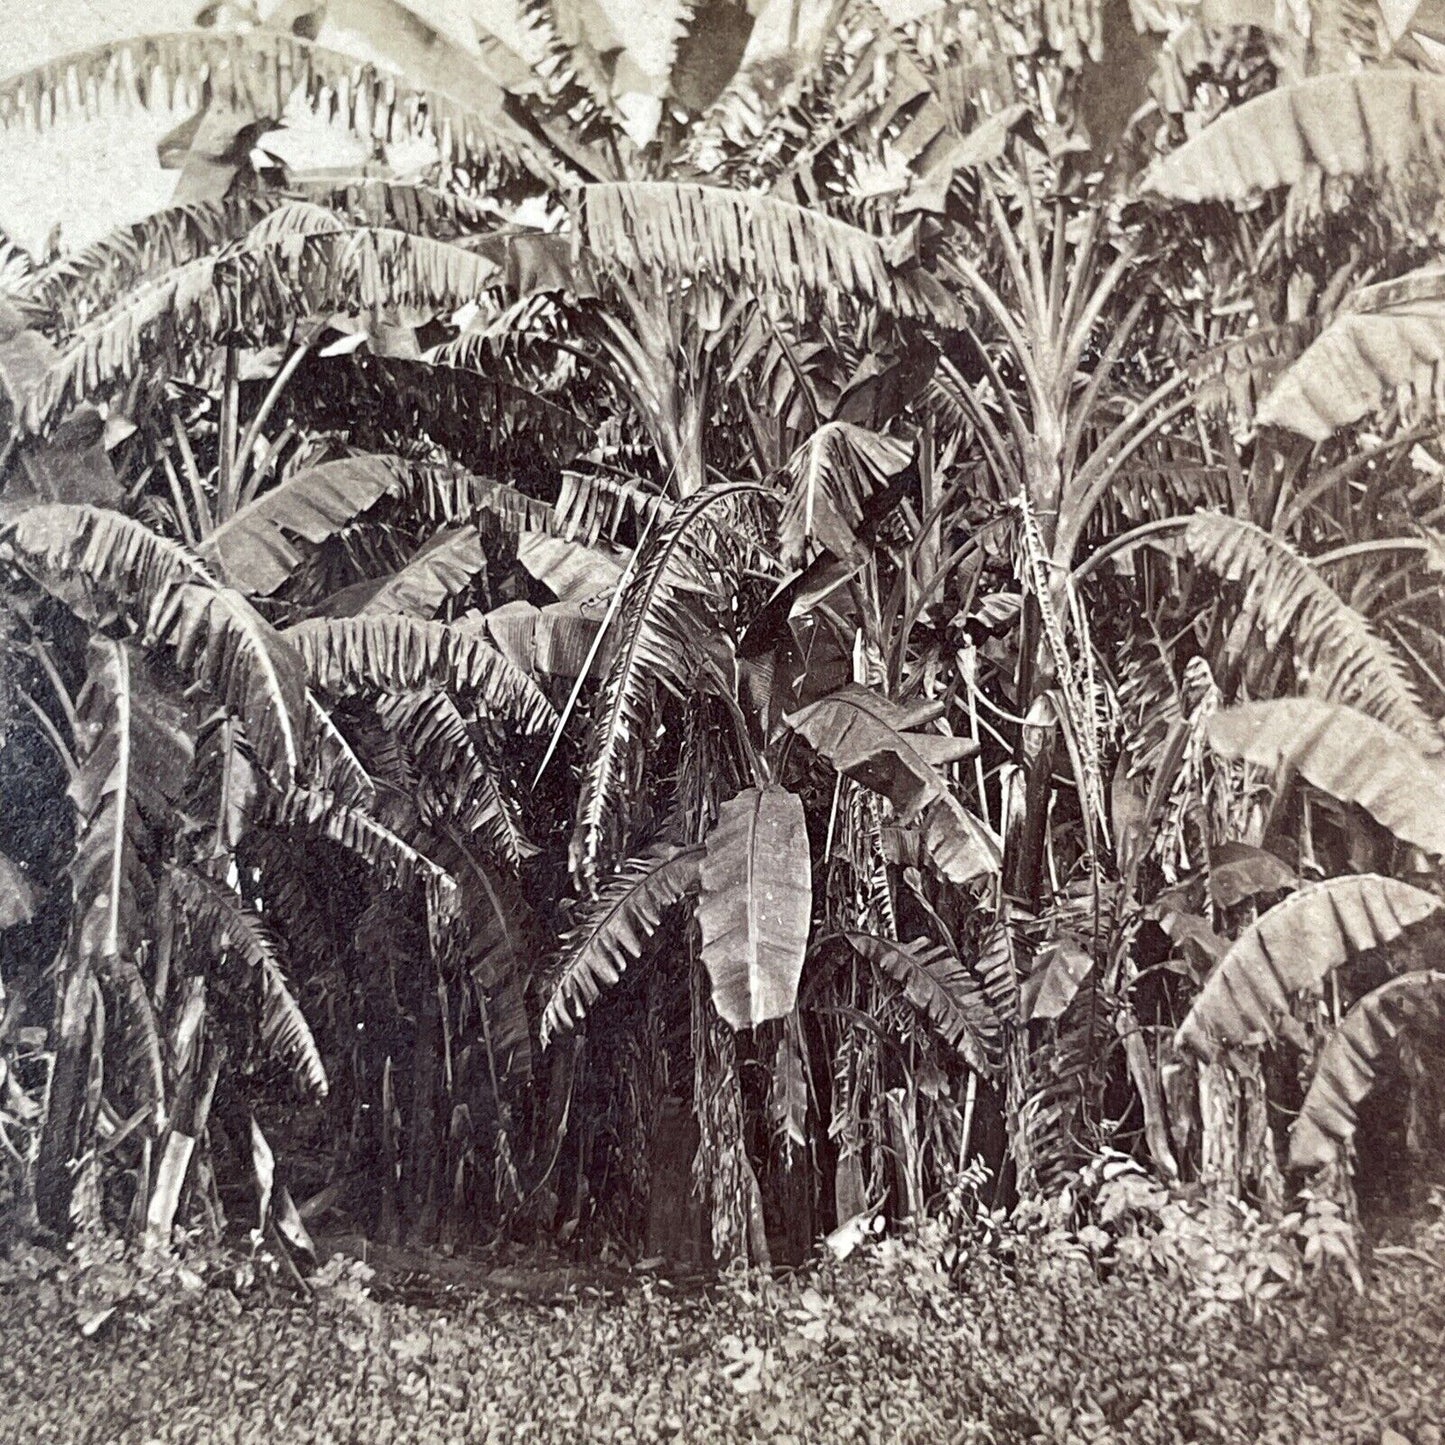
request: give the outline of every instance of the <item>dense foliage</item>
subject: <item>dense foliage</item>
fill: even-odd
[[[1445,852],[1437,394],[1439,41],[1397,5],[1304,9],[934,4],[898,24],[871,3],[794,7],[781,49],[749,49],[752,14],[723,0],[680,7],[673,67],[649,121],[572,4],[528,4],[538,62],[430,34],[391,0],[337,1],[74,56],[0,86],[0,116],[17,125],[165,93],[195,105],[195,123],[172,135],[178,205],[76,254],[7,257],[0,340],[7,423],[2,509],[6,859],[0,860],[3,1104],[10,1214],[21,1231],[107,1221],[153,1243],[251,1218],[306,1253],[305,1220],[340,1208],[383,1237],[454,1244],[503,1232],[640,1240],[676,1200],[668,1251],[764,1261],[860,1214],[925,1215],[981,1155],[1002,1201],[1054,1195],[1107,1148],[1278,1211],[1302,1181],[1348,1209],[1351,1160],[1382,1141],[1422,1151],[1438,1136],[1439,858]],[[309,111],[372,142],[362,175],[300,174],[266,150],[266,136]],[[364,34],[384,65],[337,53],[329,30]]]

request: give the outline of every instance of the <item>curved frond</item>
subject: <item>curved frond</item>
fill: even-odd
[[[278,590],[305,558],[292,539],[297,536],[314,545],[322,543],[385,496],[400,490],[406,473],[403,465],[388,457],[361,454],[302,469],[242,507],[212,531],[199,545],[199,555],[216,569],[226,582],[253,596],[268,596]]]
[[[1208,720],[1208,738],[1215,753],[1277,771],[1289,768],[1332,797],[1360,806],[1401,841],[1436,856],[1445,856],[1445,764],[1396,732],[1355,709],[1304,697],[1241,705],[1215,714]]]
[[[264,215],[285,202],[283,197],[267,192],[237,191],[220,200],[168,206],[119,229],[81,249],[61,255],[29,281],[28,293],[43,301],[74,327],[85,313],[113,305],[117,299],[163,272],[174,270],[244,238]]]
[[[717,820],[704,841],[697,919],[701,935],[701,959],[712,983],[714,1004],[721,1018],[737,1030],[789,1014],[796,1002],[798,984],[807,950],[812,905],[811,860],[805,812],[800,798],[775,784],[747,789],[719,806]]]
[[[282,635],[295,646],[314,685],[335,695],[359,692],[410,693],[443,688],[534,734],[555,723],[555,711],[539,686],[486,640],[480,630],[398,615],[349,617],[300,621]]]
[[[854,555],[858,545],[856,533],[867,501],[893,477],[906,468],[912,449],[901,441],[847,422],[833,421],[824,424],[811,434],[787,462],[791,486],[783,508],[779,530],[784,562],[794,566],[802,564],[809,543],[822,547],[841,559]]]
[[[616,983],[629,964],[637,960],[669,908],[698,889],[702,846],[683,848],[664,843],[629,861],[599,891],[597,898],[588,904],[582,920],[562,938],[553,986],[540,1024],[543,1048],[555,1032],[572,1030],[596,1000],[602,988]]]
[[[461,163],[497,174],[552,175],[527,133],[506,118],[503,92],[480,67],[467,64],[465,72],[434,62],[424,88],[410,83],[407,76],[386,71],[280,30],[265,28],[234,34],[204,28],[130,39],[71,54],[0,82],[0,127],[53,125],[70,115],[159,103],[174,109],[200,110],[207,103],[238,114],[277,121],[299,102],[320,119],[340,123],[367,140],[398,141],[412,136],[434,139],[447,163]]]
[[[262,807],[274,822],[320,835],[357,856],[377,872],[387,887],[409,887],[421,881],[436,896],[455,898],[456,882],[452,875],[391,829],[328,792],[316,788],[294,787],[281,791],[262,794]]]
[[[424,692],[383,699],[376,704],[379,718],[400,735],[424,772],[437,782],[434,799],[441,813],[451,817],[475,836],[479,834],[496,855],[514,869],[537,849],[524,835],[510,800],[506,797],[492,767],[480,755],[465,719],[451,698],[443,692]]]
[[[1143,180],[1143,191],[1171,200],[1244,202],[1261,193],[1301,182],[1314,167],[1328,177],[1380,176],[1400,173],[1421,158],[1439,165],[1445,117],[1445,77],[1404,69],[1380,69],[1359,73],[1331,73],[1273,89],[1221,115],[1196,136],[1153,164]]]
[[[261,1036],[263,1045],[291,1067],[300,1083],[317,1098],[324,1098],[329,1090],[326,1072],[310,1026],[287,984],[277,943],[266,924],[231,891],[187,868],[173,867],[167,871],[167,886],[194,930],[200,931],[217,954],[233,953],[252,970],[259,985],[262,1002]]]
[[[1402,388],[1434,407],[1439,364],[1445,359],[1445,272],[1436,265],[1395,280],[1362,288],[1278,380],[1259,406],[1256,424],[1284,427],[1317,442],[1377,411]]]
[[[154,533],[129,517],[97,507],[52,504],[31,508],[4,530],[3,536],[26,571],[63,600],[70,601],[77,582],[83,582],[120,600],[147,635],[175,649],[181,670],[195,673],[244,725],[254,746],[285,783],[299,766],[305,722],[305,687],[300,662],[294,651],[238,592],[218,586],[200,563],[179,544]]]
[[[185,359],[193,373],[212,347],[223,341],[260,345],[282,340],[302,317],[401,311],[419,317],[448,316],[479,297],[502,275],[493,262],[455,244],[393,230],[349,226],[325,212],[311,213],[305,226],[293,202],[290,210],[265,217],[244,240],[227,249],[191,260],[150,279],[80,326],[30,392],[22,414],[28,431],[46,434],[76,402],[128,382],[159,354]]]
[[[1306,1169],[1328,1165],[1352,1142],[1358,1123],[1358,1106],[1374,1086],[1384,1059],[1404,1030],[1438,1024],[1445,1013],[1445,972],[1431,970],[1405,973],[1381,985],[1354,1004],[1323,1045],[1299,1115],[1290,1132],[1289,1162],[1293,1168]]]
[[[924,272],[903,272],[889,262],[884,242],[868,232],[820,212],[766,195],[687,183],[664,182],[608,183],[584,187],[578,221],[582,244],[603,262],[627,271],[652,269],[677,278],[708,279],[729,291],[743,283],[762,293],[792,298],[804,293],[835,309],[844,298],[870,304],[892,314],[931,320],[944,327],[961,324],[964,315],[955,300]]]
[[[733,590],[736,565],[720,532],[741,499],[761,492],[751,484],[721,483],[703,489],[675,511],[644,552],[639,569],[629,583],[613,626],[616,643],[594,710],[591,741],[571,850],[573,874],[590,893],[600,856],[625,835],[628,812],[627,795],[648,736],[658,686],[677,692],[696,661],[705,630],[693,601],[696,596],[727,597]],[[716,508],[723,514],[717,521],[711,515]]]
[[[1402,665],[1389,645],[1376,635],[1365,618],[1340,598],[1309,562],[1285,542],[1243,518],[1205,512],[1190,519],[1183,533],[1183,544],[1193,559],[1226,580],[1245,586],[1244,609],[1253,614],[1269,648],[1290,645],[1298,668],[1309,680],[1311,688],[1329,700],[1354,705],[1418,744],[1439,744],[1439,728],[1424,711]]]
[[[1178,1044],[1205,1059],[1213,1059],[1222,1047],[1240,1044],[1258,1036],[1272,1039],[1293,995],[1317,992],[1332,971],[1358,952],[1388,945],[1411,927],[1441,911],[1441,902],[1431,894],[1395,879],[1367,874],[1329,879],[1302,889],[1267,911],[1234,942],[1209,977],[1178,1031]]]
[[[996,1073],[1003,1059],[1003,1031],[1001,1022],[968,969],[948,948],[921,938],[906,944],[866,933],[849,932],[844,936],[857,953],[899,984],[908,1000],[929,1019],[946,1045],[955,1049],[974,1070],[987,1076]]]
[[[438,533],[412,555],[398,571],[383,579],[359,610],[362,615],[399,614],[421,619],[432,618],[446,600],[464,591],[477,575],[484,572],[487,564],[480,537],[475,527],[460,527]]]

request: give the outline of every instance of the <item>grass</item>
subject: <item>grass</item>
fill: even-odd
[[[642,1441],[957,1442],[1228,1442],[1243,1445],[1399,1445],[1441,1445],[1445,1392],[1445,1259],[1436,1246],[1377,1258],[1367,1294],[1318,1289],[1251,1324],[1238,1310],[1210,1311],[1180,1282],[1119,1273],[1102,1280],[1076,1261],[977,1259],[951,1287],[918,1249],[886,1245],[862,1257],[783,1281],[682,1292],[647,1276],[610,1295],[584,1291],[554,1306],[486,1294],[450,1295],[440,1307],[366,1297],[346,1271],[301,1300],[270,1284],[236,1290],[234,1277],[218,1264],[206,1280],[186,1271],[146,1283],[114,1262],[31,1277],[14,1268],[0,1286],[0,1440],[75,1445],[260,1442]]]

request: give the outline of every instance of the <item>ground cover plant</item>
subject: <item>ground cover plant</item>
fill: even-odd
[[[276,1286],[263,1258],[254,1271],[214,1257],[186,1278],[146,1277],[111,1251],[64,1270],[30,1257],[6,1274],[0,1299],[0,1426],[6,1437],[41,1442],[453,1440],[975,1441],[1249,1442],[1435,1445],[1442,1437],[1442,1240],[1439,1225],[1419,1220],[1407,1238],[1375,1255],[1367,1294],[1330,1275],[1252,1309],[1169,1272],[1103,1260],[1097,1239],[1059,1228],[1006,1231],[961,1263],[938,1253],[940,1235],[883,1240],[794,1275],[679,1287],[652,1273],[576,1279],[551,1299],[460,1289],[418,1298],[415,1284],[391,1286],[345,1255],[314,1276],[309,1298]],[[1214,1240],[1241,1242],[1244,1232],[1221,1228]]]

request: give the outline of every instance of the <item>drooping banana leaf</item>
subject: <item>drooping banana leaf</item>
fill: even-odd
[[[874,690],[852,682],[836,692],[784,717],[784,722],[803,737],[840,772],[888,798],[904,821],[910,821],[927,803],[949,796],[948,783],[939,769],[976,753],[977,745],[970,740],[921,730],[943,713],[942,704],[924,703],[903,707]]]
[[[1389,945],[1407,929],[1441,911],[1441,902],[1429,893],[1393,878],[1367,874],[1333,878],[1303,889],[1267,911],[1239,937],[1214,969],[1178,1031],[1178,1044],[1205,1059],[1213,1059],[1222,1046],[1240,1044],[1255,1037],[1272,1039],[1294,995],[1316,992],[1332,971],[1358,952]]]
[[[385,497],[401,488],[405,473],[392,458],[364,455],[340,459],[299,471],[274,488],[261,494],[217,527],[201,544],[198,552],[229,583],[251,596],[268,596],[279,589],[304,558],[294,538],[318,545]]]
[[[617,983],[625,969],[640,956],[669,908],[698,888],[702,848],[662,844],[627,862],[615,877],[605,884],[579,924],[564,936],[556,970],[556,979],[542,1018],[541,1039],[544,1047],[553,1034],[573,1028],[596,1000],[602,988]]]
[[[720,806],[717,821],[705,840],[697,914],[702,936],[701,958],[712,982],[714,1003],[720,1016],[734,1028],[746,1028],[785,1015],[793,1008],[807,946],[812,904],[811,865],[806,820],[801,799],[775,784],[750,788]]]
[[[1216,713],[1208,723],[1209,742],[1216,753],[1272,769],[1291,768],[1316,787],[1342,801],[1357,804],[1402,841],[1432,855],[1445,855],[1445,759],[1426,753],[1397,732],[1352,707],[1303,697],[1242,705]]]
[[[1431,970],[1402,973],[1364,996],[1351,1008],[1323,1046],[1299,1116],[1290,1130],[1290,1166],[1304,1170],[1331,1163],[1354,1138],[1358,1122],[1358,1106],[1374,1086],[1388,1052],[1405,1029],[1438,1024],[1445,1011],[1445,972]]]
[[[948,947],[919,938],[907,944],[865,933],[851,932],[844,935],[851,947],[901,986],[906,998],[929,1019],[946,1045],[956,1050],[975,1071],[989,1076],[997,1071],[1003,1058],[1003,1028],[976,978]]]
[[[1155,163],[1144,178],[1144,193],[1187,202],[1212,200],[1242,202],[1271,189],[1298,184],[1314,166],[1329,177],[1398,175],[1413,162],[1432,154],[1445,116],[1445,78],[1404,69],[1328,74],[1272,89],[1224,113],[1193,138]]]

